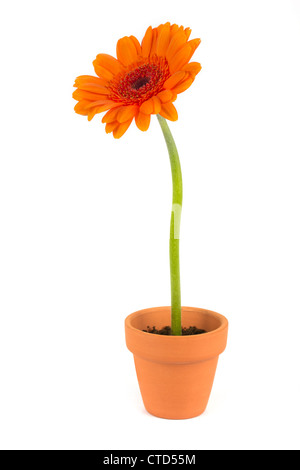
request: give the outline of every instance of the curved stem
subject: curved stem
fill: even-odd
[[[171,167],[173,188],[173,196],[170,229],[170,243],[169,247],[170,261],[171,293],[171,326],[173,335],[182,335],[181,318],[181,298],[180,277],[179,254],[179,238],[182,203],[182,180],[181,167],[177,148],[167,123],[165,119],[159,115],[157,115],[158,120],[162,130],[167,146],[169,154]]]

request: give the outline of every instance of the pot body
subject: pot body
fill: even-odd
[[[206,334],[187,336],[167,336],[151,334],[141,331],[154,326],[158,329],[171,324],[171,307],[158,307],[138,311],[128,316],[125,321],[125,331],[127,348],[133,353],[137,376],[144,405],[148,412],[158,417],[169,419],[185,419],[194,417],[202,414],[207,406],[213,383],[219,355],[226,348],[228,329],[228,322],[225,317],[215,312],[199,308],[182,307],[182,327],[194,326],[206,330]]]

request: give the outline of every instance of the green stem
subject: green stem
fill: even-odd
[[[180,277],[179,254],[179,238],[182,202],[182,180],[181,167],[177,148],[167,123],[165,119],[159,115],[157,115],[158,120],[162,130],[167,146],[169,154],[171,167],[173,188],[173,196],[170,229],[170,242],[169,246],[170,262],[171,294],[171,326],[173,335],[182,335],[181,318],[181,298]]]

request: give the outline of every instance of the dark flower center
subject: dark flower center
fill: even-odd
[[[134,64],[132,68],[125,70],[124,73],[116,75],[114,79],[110,82],[108,87],[111,93],[108,95],[109,99],[118,102],[123,105],[140,105],[145,101],[154,96],[163,90],[163,86],[165,82],[170,76],[170,74],[167,60],[164,58],[154,56],[149,59],[144,59],[145,61],[138,64]]]
[[[137,79],[132,85],[132,89],[137,90],[144,86],[150,82],[150,78],[149,76],[145,76]]]

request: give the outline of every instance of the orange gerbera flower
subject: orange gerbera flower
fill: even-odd
[[[196,49],[200,43],[200,39],[188,40],[192,29],[174,24],[166,23],[155,28],[149,27],[146,32],[141,44],[134,36],[121,38],[117,43],[116,51],[117,59],[107,54],[99,54],[93,62],[94,68],[98,77],[84,75],[77,78],[74,85],[77,89],[72,95],[78,101],[74,109],[79,114],[87,116],[89,121],[97,114],[108,110],[101,121],[107,125],[105,129],[107,133],[113,132],[114,138],[120,138],[126,131],[134,118],[138,128],[144,132],[149,128],[151,114],[158,114],[167,119],[175,122],[178,118],[177,110],[173,104],[178,94],[190,87],[202,66],[196,62],[189,62]]]

